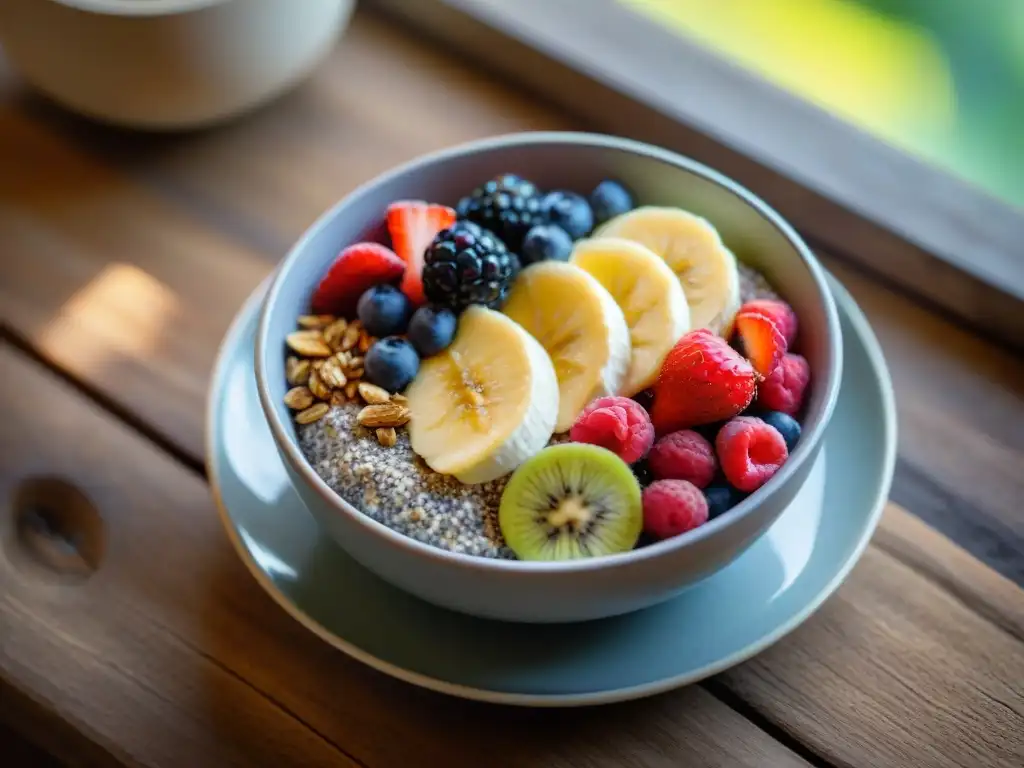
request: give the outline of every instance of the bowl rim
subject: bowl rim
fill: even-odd
[[[542,574],[604,570],[665,556],[699,542],[751,515],[772,491],[780,487],[815,455],[837,402],[842,373],[842,336],[838,312],[823,269],[802,239],[781,215],[748,189],[710,167],[675,152],[635,140],[601,134],[565,131],[529,131],[503,134],[466,142],[418,156],[362,183],[317,218],[298,239],[276,269],[260,309],[255,348],[254,364],[260,404],[278,448],[295,471],[329,506],[393,547],[414,555],[461,568],[507,573]],[[271,349],[280,350],[280,345],[270,339],[270,313],[291,271],[313,238],[355,201],[379,187],[423,166],[442,164],[454,157],[483,154],[500,148],[542,144],[571,144],[623,151],[652,159],[699,176],[733,194],[757,212],[790,243],[810,273],[826,317],[827,373],[823,380],[825,395],[815,419],[803,432],[802,439],[783,467],[763,486],[727,512],[687,533],[626,552],[570,561],[528,561],[487,558],[445,550],[410,538],[375,520],[339,496],[313,469],[295,442],[290,439],[272,401],[265,362]],[[767,489],[768,493],[758,498],[760,491]]]

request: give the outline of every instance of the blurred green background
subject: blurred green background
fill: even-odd
[[[772,81],[895,144],[949,170],[1019,207],[1024,207],[1024,0],[619,0],[625,4],[738,61]]]

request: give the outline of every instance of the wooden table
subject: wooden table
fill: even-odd
[[[311,220],[356,184],[418,153],[479,136],[522,129],[585,127],[371,16],[360,15],[328,64],[303,88],[242,123],[196,135],[150,138],[99,128],[66,116],[20,91],[10,74],[0,74],[0,494],[0,721],[0,752],[19,765],[49,764],[31,743],[75,765],[609,766],[1024,766],[1024,362],[830,256],[822,257],[865,308],[888,354],[900,410],[900,459],[891,504],[871,546],[845,586],[805,625],[762,655],[704,683],[636,703],[575,711],[527,711],[468,703],[418,690],[369,670],[319,641],[284,614],[246,572],[221,529],[202,472],[203,397],[219,340],[240,304]],[[36,520],[37,557],[26,552],[12,522],[17,501],[34,492],[58,494],[65,525],[99,534],[83,543],[84,559],[50,543]],[[72,489],[80,489],[98,508],[103,523],[92,522]]]

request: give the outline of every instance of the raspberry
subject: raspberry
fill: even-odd
[[[593,401],[584,409],[570,430],[570,439],[575,442],[588,443],[604,447],[612,451],[628,464],[638,461],[646,455],[654,441],[654,428],[647,413],[637,402],[625,397],[602,397]]]
[[[721,429],[716,439],[716,448],[723,472],[729,483],[740,491],[751,492],[761,487],[779,470],[788,458],[788,452],[784,438],[777,430],[758,418],[742,416],[733,419]]]
[[[654,476],[659,479],[673,479],[686,480],[703,489],[711,483],[717,467],[713,448],[709,441],[695,431],[681,430],[670,434],[659,440],[651,450],[648,461]]]
[[[805,358],[796,354],[786,354],[774,372],[758,385],[757,405],[767,410],[779,411],[794,416],[802,408],[804,395],[810,379],[810,368]]]
[[[644,531],[659,539],[667,539],[694,529],[706,522],[709,516],[708,504],[701,490],[688,481],[671,479],[657,481],[644,490],[642,494]]]

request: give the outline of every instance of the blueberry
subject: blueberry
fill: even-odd
[[[454,313],[448,309],[425,306],[416,310],[410,321],[408,329],[408,337],[415,349],[422,358],[430,357],[446,349],[452,342],[457,326],[457,319]]]
[[[370,288],[362,294],[358,302],[357,309],[358,316],[365,329],[374,336],[381,337],[404,333],[413,309],[409,300],[398,288],[388,284],[382,284]]]
[[[745,497],[740,491],[726,484],[714,484],[705,488],[703,492],[707,501],[709,509],[709,519],[714,519],[738,504]]]
[[[586,198],[574,192],[560,190],[551,192],[544,198],[543,209],[547,219],[553,224],[557,225],[566,231],[573,240],[579,239],[588,235],[594,228],[594,214]]]
[[[419,368],[419,357],[410,343],[404,339],[393,336],[381,339],[371,346],[364,358],[364,369],[366,378],[371,382],[391,392],[401,392],[415,378]]]
[[[597,225],[602,224],[615,217],[631,210],[635,207],[634,199],[631,193],[619,182],[612,180],[604,180],[593,191],[590,196],[590,204]]]
[[[757,415],[761,419],[774,428],[781,434],[789,451],[793,450],[800,439],[801,433],[801,426],[795,419],[787,414],[776,411],[766,411]]]
[[[524,265],[547,260],[564,261],[568,260],[573,247],[573,240],[565,230],[558,226],[550,224],[543,224],[532,227],[524,238],[521,257]]]

